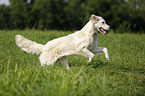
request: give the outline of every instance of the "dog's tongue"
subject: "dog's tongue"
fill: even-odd
[[[101,33],[104,34],[107,32],[103,29],[101,29]]]

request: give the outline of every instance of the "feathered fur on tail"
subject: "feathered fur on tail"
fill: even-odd
[[[37,54],[37,55],[42,53],[42,49],[44,45],[36,43],[36,42],[29,40],[24,37],[20,35],[16,35],[15,39],[16,41],[16,45],[19,47],[23,50],[27,52],[28,53]]]

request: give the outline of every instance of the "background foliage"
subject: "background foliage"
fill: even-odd
[[[112,29],[123,29],[129,31],[139,31],[140,33],[144,33],[145,27],[145,1],[143,0],[33,0],[29,3],[27,3],[27,0],[10,0],[11,5],[9,6],[1,5],[0,8],[0,29],[23,29],[27,28],[46,29],[65,29],[63,30],[81,29],[88,20],[91,14],[99,15],[103,17],[107,22],[108,24],[112,26]]]

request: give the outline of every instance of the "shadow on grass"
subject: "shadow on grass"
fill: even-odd
[[[105,62],[100,60],[96,61],[91,61],[94,62],[87,65],[88,66],[93,66],[91,67],[95,69],[98,68],[102,68],[108,65],[110,63],[106,61]]]
[[[109,63],[109,61],[104,61],[93,59],[95,60],[93,60],[89,63],[87,64],[85,60],[83,61],[73,61],[70,63],[69,64],[70,67],[80,67],[84,66],[94,68],[94,69],[98,68],[102,68],[108,65]],[[77,63],[76,64],[76,62],[77,62]]]

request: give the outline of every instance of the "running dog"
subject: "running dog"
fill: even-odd
[[[105,20],[101,17],[99,16],[91,15],[91,17],[90,16],[89,21],[81,30],[63,37],[58,38],[50,41],[45,44],[46,45],[39,44],[33,41],[29,40],[24,37],[20,35],[16,35],[15,40],[16,38],[16,45],[28,53],[37,54],[37,55],[40,54],[39,61],[40,59],[41,66],[48,65],[53,65],[58,59],[60,63],[65,65],[68,70],[69,68],[67,57],[69,55],[82,55],[90,58],[89,59],[87,62],[88,63],[91,61],[94,56],[100,54],[104,53],[107,60],[109,60],[109,55],[106,47],[97,47],[98,43],[97,44],[99,33],[105,34],[108,29],[109,31],[110,27],[110,26],[106,24]]]

